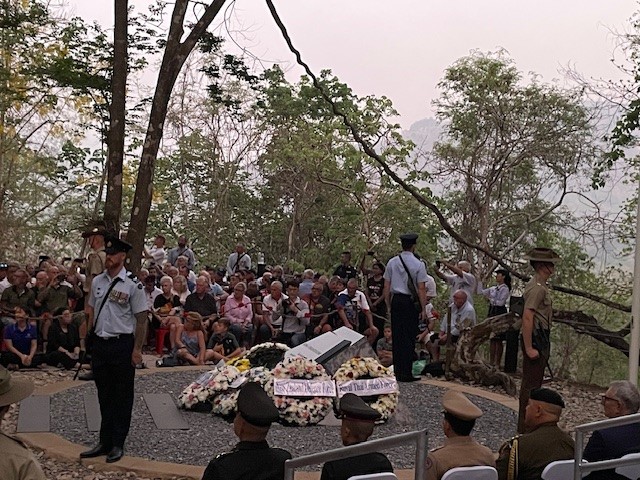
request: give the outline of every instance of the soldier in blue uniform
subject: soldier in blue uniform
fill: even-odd
[[[234,433],[239,437],[240,441],[231,452],[220,454],[209,463],[201,480],[239,480],[243,479],[260,480],[278,480],[284,478],[284,462],[292,457],[288,451],[278,448],[270,448],[266,440],[270,425],[278,419],[279,413],[273,402],[259,384],[255,382],[249,382],[240,391],[237,404],[238,412],[234,420]]]
[[[353,445],[367,441],[373,432],[375,421],[380,418],[380,413],[370,407],[359,397],[351,393],[347,393],[340,400],[340,411],[342,415],[341,436],[342,441],[345,446]],[[320,480],[346,480],[353,476],[394,471],[389,459],[383,454],[378,452],[372,452],[342,459],[326,462],[323,467]]]
[[[412,377],[412,364],[415,351],[415,339],[419,332],[418,328],[419,320],[426,320],[426,309],[427,299],[426,288],[427,274],[425,265],[414,254],[418,235],[414,233],[409,233],[400,236],[403,251],[397,256],[390,259],[384,274],[384,297],[391,320],[392,328],[394,373],[398,381],[405,382],[420,380],[420,377]]]
[[[89,458],[106,455],[106,462],[111,463],[120,460],[124,454],[124,444],[130,425],[134,396],[135,365],[142,364],[142,348],[147,331],[147,304],[142,283],[128,276],[124,265],[126,254],[132,247],[127,243],[114,236],[108,236],[105,240],[105,271],[94,278],[87,304],[88,323],[92,329],[92,365],[102,418],[100,430],[99,443],[93,448],[80,454],[80,458]]]

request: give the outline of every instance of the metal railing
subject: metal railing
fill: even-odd
[[[639,459],[633,458],[624,459],[620,458],[594,462],[583,462],[584,437],[585,433],[600,429],[636,423],[640,422],[640,413],[637,414],[628,415],[580,425],[575,428],[576,435],[575,440],[574,469],[573,480],[580,480],[583,474],[599,470],[611,469],[616,467],[637,464]]]
[[[400,434],[385,438],[365,442],[358,444],[290,459],[285,462],[284,480],[294,480],[295,469],[299,467],[324,463],[330,461],[346,458],[362,454],[370,453],[391,448],[405,444],[414,442],[416,443],[415,480],[421,480],[424,478],[427,443],[427,430],[422,430]]]

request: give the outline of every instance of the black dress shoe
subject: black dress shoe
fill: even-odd
[[[421,379],[421,377],[408,376],[409,377],[397,377],[397,381],[399,382],[403,382],[403,383],[420,381]]]
[[[89,450],[80,453],[80,458],[92,458],[107,454],[108,453],[110,449],[104,446],[103,444],[99,443],[93,448]]]
[[[113,463],[119,461],[124,455],[124,453],[123,448],[119,447],[113,447],[109,452],[107,455],[106,459],[106,463]]]

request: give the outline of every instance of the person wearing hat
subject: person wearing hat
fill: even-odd
[[[487,317],[492,317],[507,313],[507,309],[506,304],[509,298],[511,289],[511,277],[509,271],[502,269],[495,270],[496,278],[496,285],[492,287],[484,289],[478,281],[478,294],[485,296],[489,302],[489,308]],[[490,338],[490,362],[495,368],[500,368],[503,350],[503,342],[506,338],[506,332]]]
[[[477,419],[484,413],[462,393],[449,389],[443,396],[441,402],[444,409],[443,430],[446,437],[444,445],[429,452],[426,462],[426,480],[439,480],[449,470],[456,467],[477,466],[495,466],[494,454],[491,450],[475,441],[470,435]]]
[[[142,364],[142,347],[147,333],[147,303],[142,284],[135,279],[128,276],[124,264],[127,252],[131,249],[131,245],[115,236],[107,236],[105,240],[106,270],[94,278],[86,308],[88,325],[93,328],[92,339],[92,366],[102,417],[98,444],[93,448],[80,454],[80,458],[90,458],[105,455],[108,463],[119,461],[124,454],[124,444],[130,425],[134,396],[135,365]]]
[[[375,421],[381,417],[380,413],[372,408],[355,394],[347,393],[340,399],[339,410],[342,416],[341,433],[341,439],[344,446],[354,445],[367,441],[373,432]],[[377,452],[373,452],[327,462],[323,466],[321,474],[321,480],[346,480],[353,476],[386,472],[393,472],[393,466],[384,454]]]
[[[106,227],[102,224],[96,224],[85,229],[82,234],[82,238],[86,239],[88,245],[90,249],[85,258],[85,281],[83,287],[85,295],[89,295],[91,283],[95,277],[104,271],[106,258],[105,247],[105,241]]]
[[[84,294],[82,302],[85,302],[90,292],[93,279],[104,271],[106,258],[105,247],[106,226],[101,221],[85,228],[82,234],[82,238],[84,238],[89,246],[89,250],[85,257],[84,265],[85,271],[85,279],[83,283],[83,290]],[[85,341],[88,329],[86,321],[80,325],[79,332],[81,342],[82,350],[86,350]],[[79,380],[94,380],[93,373],[90,371],[79,376]]]
[[[425,264],[414,256],[418,235],[414,233],[408,233],[400,236],[402,252],[389,260],[383,276],[385,280],[383,293],[387,307],[387,313],[392,323],[393,356],[394,372],[398,381],[405,383],[421,379],[412,375],[412,364],[415,351],[415,339],[419,332],[419,320],[427,321],[426,307],[427,303],[426,285],[427,275]]]
[[[272,423],[278,420],[279,412],[272,400],[257,382],[249,382],[242,387],[238,395],[237,408],[237,413],[234,419],[234,432],[240,441],[231,452],[220,454],[210,461],[204,472],[202,480],[233,480],[247,479],[278,480],[284,478],[284,465],[285,461],[292,458],[291,454],[284,449],[269,447],[266,438]]]
[[[524,305],[521,332],[521,345],[523,353],[522,374],[522,380],[519,398],[518,433],[523,433],[525,428],[524,421],[525,409],[527,405],[529,391],[542,385],[545,368],[548,364],[550,353],[550,332],[552,313],[552,303],[547,281],[554,272],[556,263],[560,261],[558,254],[549,248],[538,247],[529,251],[525,257],[529,262],[535,273],[524,289]]]
[[[38,462],[29,450],[20,442],[0,432],[0,473],[0,478],[4,480],[45,480],[46,478]],[[34,389],[33,382],[29,379],[13,377],[4,367],[0,367],[0,425],[12,404],[16,403],[31,395]]]
[[[519,435],[505,442],[500,448],[496,466],[500,480],[539,480],[546,465],[553,461],[574,459],[574,441],[569,434],[562,430],[557,425],[565,404],[562,398],[556,391],[546,388],[537,388],[531,390],[525,413],[525,425],[527,433]]]

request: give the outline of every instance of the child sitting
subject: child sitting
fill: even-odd
[[[383,332],[384,337],[379,339],[376,345],[376,352],[379,358],[380,362],[383,366],[388,367],[393,364],[392,345],[392,333],[391,326],[385,325]]]
[[[217,320],[213,325],[213,334],[209,340],[205,354],[205,361],[211,360],[215,362],[222,360],[227,361],[232,358],[239,356],[243,351],[234,335],[229,331],[230,323],[229,319],[222,317]]]

